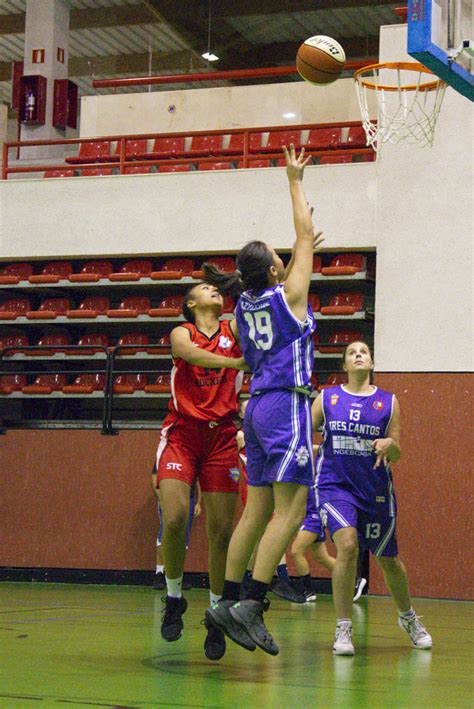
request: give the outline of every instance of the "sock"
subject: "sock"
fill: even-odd
[[[337,626],[344,624],[350,624],[352,627],[352,620],[349,618],[338,618],[337,621]]]
[[[240,589],[241,583],[235,582],[225,580],[224,585],[222,596],[222,600],[232,600],[236,602],[240,600]]]
[[[264,599],[269,586],[269,584],[265,583],[252,579],[249,586],[246,596],[246,600],[254,600],[262,602]]]
[[[287,565],[285,564],[279,564],[276,571],[277,571],[277,575],[280,580],[289,583],[290,581],[288,573]]]
[[[158,565],[157,563],[156,568],[156,574],[162,573],[163,575],[164,571],[164,565]]]
[[[182,574],[179,578],[173,579],[169,579],[166,575],[167,594],[169,597],[176,598],[182,598],[182,584],[183,578]]]
[[[211,590],[210,592],[210,605],[212,606],[213,604],[218,602],[222,597],[222,596],[218,594],[214,594]]]
[[[247,581],[251,579],[252,577],[252,571],[248,569],[245,572],[243,579],[243,580]]]
[[[312,590],[311,577],[310,573],[307,574],[300,577],[300,578],[303,584],[303,589],[304,587],[305,592],[311,592]]]
[[[403,619],[408,620],[412,618],[416,615],[414,610],[411,606],[410,609],[411,610],[404,612],[399,612],[399,617]]]

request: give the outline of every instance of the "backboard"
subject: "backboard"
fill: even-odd
[[[461,94],[474,101],[474,77],[473,73],[474,55],[473,13],[472,0],[409,0],[408,11],[408,53],[423,64]]]

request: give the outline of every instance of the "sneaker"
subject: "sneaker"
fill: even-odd
[[[353,656],[355,653],[354,647],[352,641],[352,623],[347,622],[336,625],[335,637],[333,647],[333,654],[340,655]]]
[[[168,641],[175,641],[180,638],[183,627],[182,615],[186,612],[187,606],[187,602],[184,597],[176,598],[166,596],[166,598],[162,599],[165,603],[163,610],[164,615],[161,626],[161,634],[163,638]]]
[[[204,644],[204,653],[209,660],[216,661],[220,660],[224,656],[226,649],[226,644],[224,634],[220,629],[215,626],[206,619],[201,623],[203,623],[207,630],[207,635]]]
[[[234,619],[230,613],[230,609],[236,602],[232,600],[221,600],[216,603],[213,603],[210,608],[206,611],[206,620],[216,628],[223,632],[226,636],[245,649],[251,651],[255,651],[256,645],[246,632]]]
[[[418,616],[414,615],[408,619],[399,616],[398,623],[400,628],[406,631],[409,635],[414,647],[418,649],[432,649],[432,639],[428,632],[420,621]]]
[[[353,600],[353,602],[357,602],[360,598],[363,592],[363,591],[367,584],[367,580],[366,579],[362,577],[358,577],[356,580],[355,586],[355,590]]]
[[[279,597],[284,599],[293,603],[305,603],[306,599],[305,595],[301,593],[291,586],[287,581],[277,580],[270,590]]]
[[[307,590],[309,591],[305,591],[304,596],[305,594],[305,602],[314,602],[317,600],[317,596],[315,592],[311,590]]]
[[[267,611],[270,604],[268,600],[258,601],[250,599],[246,599],[237,603],[230,608],[229,611],[234,620],[243,628],[254,642],[263,650],[269,654],[276,655],[279,653],[279,648],[263,622],[263,612]]]
[[[164,573],[160,572],[155,574],[153,582],[153,589],[158,590],[163,590],[166,586],[166,581]]]

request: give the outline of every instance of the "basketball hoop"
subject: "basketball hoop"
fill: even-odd
[[[422,64],[415,62],[388,62],[370,65],[357,70],[354,75],[358,99],[368,144],[375,150],[380,150],[382,145],[387,142],[394,144],[404,141],[424,147],[432,145],[436,123],[445,93],[446,83],[434,75]],[[371,118],[369,113],[374,113],[377,108],[377,118]]]

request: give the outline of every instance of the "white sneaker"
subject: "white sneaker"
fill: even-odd
[[[355,653],[354,647],[352,641],[352,623],[348,622],[344,622],[337,625],[336,628],[335,637],[333,647],[333,654],[340,655],[353,656]]]
[[[307,602],[315,602],[317,599],[317,594],[312,591],[308,591],[304,593],[306,601]]]
[[[406,631],[409,635],[414,647],[418,649],[432,649],[432,639],[428,632],[420,621],[418,616],[414,615],[408,619],[399,616],[398,623],[400,628]]]
[[[367,585],[367,581],[364,577],[360,577],[356,579],[355,589],[355,593],[353,598],[353,602],[357,602],[360,598],[366,585]]]

